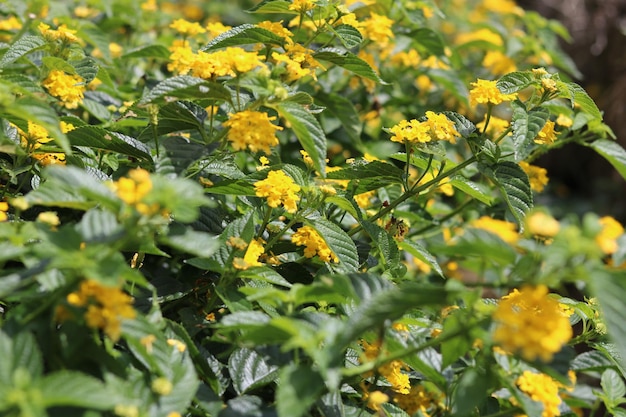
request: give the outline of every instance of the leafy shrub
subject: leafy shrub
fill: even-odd
[[[2,197],[0,204],[0,411],[7,416],[207,416],[510,415],[551,416],[595,412],[601,407],[615,415],[623,415],[626,328],[621,317],[625,245],[623,228],[616,219],[596,214],[553,216],[550,205],[534,204],[551,191],[546,169],[533,164],[544,153],[572,142],[601,155],[626,177],[626,153],[615,141],[596,104],[572,78],[579,73],[557,45],[568,34],[559,24],[518,8],[513,1],[391,1],[265,0],[257,4],[218,3],[96,2],[79,3],[10,0],[0,5],[0,181]]]

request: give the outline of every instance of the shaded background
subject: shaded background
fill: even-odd
[[[563,42],[562,47],[574,61],[585,78],[573,80],[585,88],[604,113],[605,121],[613,130],[620,144],[626,148],[626,0],[519,0],[518,4],[527,10],[535,10],[545,17],[560,21],[568,30],[572,38],[570,43]],[[610,164],[590,150],[578,145],[567,145],[536,161],[539,166],[547,167],[551,183],[552,195],[543,197],[558,210],[582,213],[593,210],[600,215],[612,215],[622,222],[626,222],[626,182]]]

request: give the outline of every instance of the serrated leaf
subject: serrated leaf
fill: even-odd
[[[149,45],[137,47],[125,53],[121,57],[121,59],[140,58],[157,58],[168,59],[170,55],[168,48],[162,45],[154,44]]]
[[[140,104],[165,101],[169,97],[175,97],[181,99],[212,99],[220,101],[230,101],[231,95],[229,91],[223,86],[219,84],[210,82],[198,77],[186,75],[180,75],[165,79],[158,84],[145,96],[140,100]]]
[[[83,78],[83,82],[85,85],[90,83],[97,76],[99,67],[93,59],[89,57],[87,57],[78,61],[71,61],[70,63],[74,67],[77,74]]]
[[[322,218],[310,221],[310,224],[324,240],[333,253],[339,258],[339,264],[331,263],[328,265],[335,271],[341,273],[347,273],[356,271],[359,266],[356,244],[345,231],[335,224]]]
[[[112,212],[94,208],[86,212],[83,216],[80,222],[76,226],[86,243],[103,243],[112,242],[121,238],[126,233],[117,221],[116,217]]]
[[[427,28],[419,28],[418,30],[412,31],[410,35],[417,43],[425,48],[431,55],[440,56],[444,56],[444,44],[439,33],[431,29]]]
[[[278,413],[278,417],[299,417],[303,416],[325,391],[325,386],[324,381],[320,374],[314,371],[312,367],[304,365],[290,364],[280,371],[279,384],[276,393],[276,408]]]
[[[363,220],[361,224],[366,233],[369,235],[379,252],[379,257],[386,270],[388,270],[393,274],[400,262],[400,253],[398,249],[398,245],[392,235],[383,228],[373,223]]]
[[[101,381],[82,372],[64,370],[47,375],[43,379],[36,381],[33,385],[40,390],[42,398],[42,403],[47,407],[65,406],[86,408],[100,410],[105,410],[112,409],[116,404],[120,403],[124,400],[118,397],[109,390],[106,387]]]
[[[212,40],[200,50],[205,51],[209,51],[225,47],[259,43],[266,44],[281,45],[284,43],[284,39],[280,36],[266,29],[261,28],[251,24],[244,24],[233,28],[221,34]]]
[[[571,369],[575,371],[596,371],[600,370],[605,369],[612,366],[613,364],[602,352],[595,350],[584,352],[577,356],[575,358],[571,363]]]
[[[193,230],[180,224],[172,224],[169,229],[167,235],[160,236],[159,241],[166,245],[183,252],[189,254],[202,258],[206,258],[212,255],[219,247],[219,240],[214,236],[207,233]]]
[[[534,75],[529,71],[523,71],[519,72],[513,72],[505,75],[500,78],[496,83],[496,85],[500,91],[504,94],[512,94],[522,90],[526,88],[536,82]]]
[[[382,178],[390,183],[400,183],[402,180],[403,172],[404,171],[392,164],[381,161],[374,161],[368,162],[366,161],[362,163],[356,162],[340,170],[330,172],[326,175],[328,179],[351,179]]]
[[[600,139],[590,143],[587,145],[593,149],[608,161],[619,173],[626,180],[626,150],[618,143],[614,141],[606,139]]]
[[[275,107],[281,117],[285,119],[290,125],[304,150],[308,153],[312,160],[314,168],[323,176],[325,175],[326,141],[326,137],[323,130],[313,115],[304,107],[298,104],[290,102],[283,102]]]
[[[454,392],[455,415],[462,416],[474,415],[476,407],[480,406],[487,398],[489,394],[490,382],[484,372],[480,371],[476,368],[468,368],[462,375]]]
[[[533,141],[544,126],[549,117],[550,113],[547,109],[541,107],[537,107],[527,111],[525,105],[517,99],[510,104],[513,110],[511,125],[513,142],[515,147],[514,152],[516,161],[520,161],[524,159],[529,155]]]
[[[211,194],[230,195],[249,196],[255,196],[256,192],[253,183],[249,179],[245,178],[244,179],[232,180],[227,180],[221,181],[209,187],[205,188],[205,192]]]
[[[82,126],[68,132],[67,136],[72,146],[79,146],[106,150],[152,162],[149,148],[144,144],[131,137],[122,134],[117,132],[113,132],[94,126]]]
[[[487,205],[491,205],[494,199],[492,195],[488,195],[489,189],[482,184],[473,182],[463,177],[459,176],[456,176],[450,179],[449,184],[473,198]]]
[[[443,88],[448,93],[452,95],[463,103],[467,105],[469,92],[460,75],[451,70],[429,69],[426,74],[437,84]]]
[[[594,101],[582,87],[575,83],[566,83],[570,93],[573,98],[574,103],[578,105],[583,111],[589,114],[593,117],[598,120],[602,120],[602,114]]]
[[[466,138],[474,132],[476,131],[476,126],[468,119],[464,116],[456,112],[449,111],[445,111],[441,113],[443,113],[450,121],[454,122],[456,131],[460,133],[462,137]]]
[[[617,404],[619,400],[623,398],[626,394],[626,386],[620,375],[616,371],[612,369],[607,369],[602,373],[601,380],[601,385],[604,392],[613,404]]]
[[[69,142],[66,136],[60,129],[60,123],[57,115],[53,108],[48,104],[44,102],[31,97],[23,97],[18,99],[10,106],[5,107],[4,111],[8,114],[16,118],[33,122],[45,128],[48,132],[50,137],[54,138],[59,147],[67,154],[71,155],[72,153]]]
[[[228,367],[234,390],[240,395],[272,382],[277,378],[279,369],[278,366],[269,364],[266,359],[254,350],[246,348],[241,348],[234,351],[229,358]]]
[[[346,24],[341,24],[333,28],[333,32],[334,31],[345,48],[350,49],[362,44],[363,38],[359,30],[353,26]]]
[[[58,57],[52,56],[46,56],[42,58],[42,63],[45,68],[49,71],[55,70],[59,70],[65,72],[69,74],[76,74],[75,68],[66,60]]]
[[[5,53],[0,61],[0,68],[4,67],[9,64],[14,62],[23,56],[47,44],[41,36],[26,34],[19,39],[9,47],[9,48]]]
[[[300,12],[288,9],[292,4],[291,2],[283,0],[264,0],[250,9],[247,10],[247,12],[252,13],[272,13],[291,14],[296,15]]]
[[[493,171],[492,179],[496,182],[503,198],[511,213],[515,219],[521,232],[523,232],[525,214],[533,207],[533,198],[529,180],[527,175],[518,164],[510,161],[503,161],[491,167]]]
[[[382,84],[386,84],[375,72],[369,64],[354,54],[335,48],[322,48],[312,56],[317,60],[321,60],[333,63],[355,74]]]
[[[442,277],[444,276],[443,271],[438,263],[437,259],[427,250],[423,246],[416,242],[406,239],[398,244],[399,248],[406,251],[423,262],[427,264]]]

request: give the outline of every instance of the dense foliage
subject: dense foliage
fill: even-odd
[[[557,44],[569,35],[559,24],[518,8],[512,0],[436,1],[265,0],[259,3],[213,2],[5,0],[0,5],[0,412],[4,416],[163,416],[492,416],[625,415],[626,324],[622,318],[626,240],[621,223],[601,213],[576,214],[553,206],[547,170],[535,164],[540,155],[567,144],[602,155],[626,178],[626,152],[618,145],[593,100],[575,81],[578,71]]]

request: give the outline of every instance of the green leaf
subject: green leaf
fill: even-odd
[[[491,167],[492,171],[491,179],[495,181],[505,202],[516,221],[521,232],[523,232],[524,223],[523,221],[527,213],[533,206],[533,198],[528,177],[519,165],[510,161],[503,161]]]
[[[482,203],[490,206],[493,203],[494,197],[488,194],[490,190],[483,184],[474,182],[467,179],[461,176],[454,176],[449,182],[453,187],[458,189],[466,194]]]
[[[355,243],[345,231],[335,224],[323,218],[319,218],[308,222],[318,233],[324,240],[333,253],[339,258],[339,264],[331,263],[329,264],[332,269],[337,272],[344,273],[354,272],[358,269],[359,265],[357,250]]]
[[[370,79],[379,83],[386,84],[375,72],[369,64],[354,54],[335,48],[324,48],[317,51],[313,56],[317,60],[321,60],[329,62],[339,66],[355,74],[365,78]]]
[[[416,41],[420,45],[426,49],[431,55],[440,56],[444,56],[444,44],[439,33],[431,29],[427,28],[420,28],[415,30],[410,33],[410,37]]]
[[[178,223],[174,223],[169,227],[168,234],[160,237],[159,241],[166,245],[183,252],[189,254],[199,257],[206,258],[212,255],[219,248],[219,240],[214,236],[204,232],[196,231]]]
[[[50,56],[46,56],[42,58],[42,63],[45,68],[49,71],[57,70],[65,72],[69,74],[76,74],[75,68],[67,60],[58,57]]]
[[[341,95],[332,93],[328,94],[320,91],[316,95],[316,100],[317,104],[325,108],[324,116],[329,114],[337,118],[341,123],[346,132],[352,141],[359,143],[361,142],[362,122],[359,115],[351,101]]]
[[[252,196],[256,195],[255,189],[253,183],[251,183],[249,179],[245,179],[233,180],[229,180],[221,181],[209,187],[205,188],[205,192],[211,194],[229,195]]]
[[[423,246],[416,242],[406,239],[399,243],[399,248],[406,251],[423,262],[431,266],[433,270],[437,272],[440,276],[444,277],[443,271],[438,263],[436,258],[427,250]]]
[[[626,150],[616,142],[608,139],[600,139],[592,142],[587,145],[593,149],[604,158],[619,172],[622,177],[626,179]]]
[[[622,378],[615,370],[611,369],[607,369],[602,373],[601,380],[601,386],[604,392],[607,396],[610,401],[614,404],[619,404],[619,400],[623,398],[626,394],[626,386]]]
[[[175,97],[181,99],[212,99],[220,101],[230,101],[231,97],[230,91],[220,84],[210,82],[198,77],[184,75],[180,75],[165,79],[158,84],[145,96],[140,100],[139,104],[147,104],[147,103],[168,101],[169,97]]]
[[[326,137],[323,130],[313,115],[304,107],[298,104],[290,102],[284,102],[276,106],[276,108],[281,117],[285,119],[290,125],[304,150],[307,152],[313,161],[314,168],[323,176],[325,175],[326,141]]]
[[[87,211],[83,216],[81,220],[76,227],[86,243],[108,243],[116,241],[125,235],[125,231],[117,221],[116,217],[112,212],[103,210],[99,208],[95,208]]]
[[[341,24],[333,28],[334,31],[345,48],[351,49],[361,44],[363,40],[363,38],[359,30],[353,26],[346,24]]]
[[[279,417],[300,417],[305,415],[310,408],[321,396],[325,390],[324,379],[309,366],[303,365],[289,364],[280,371],[279,380],[280,381],[276,392],[276,406]]]
[[[533,141],[544,126],[549,117],[550,113],[547,109],[541,107],[537,107],[528,111],[523,103],[518,100],[514,100],[511,104],[513,111],[512,120],[511,124],[513,141],[515,148],[515,160],[519,161],[524,159],[529,155]]]
[[[40,48],[46,44],[46,41],[40,36],[26,34],[19,39],[9,47],[0,61],[0,68],[4,67],[9,64],[14,62],[20,58],[35,50]]]
[[[614,358],[620,363],[622,368],[626,368],[626,321],[623,317],[623,304],[626,297],[626,282],[622,274],[618,272],[612,272],[601,269],[597,269],[589,274],[594,277],[590,282],[594,295],[596,296],[604,314],[609,336],[614,343],[619,357]]]
[[[39,351],[37,342],[32,333],[25,331],[21,331],[17,333],[12,337],[0,330],[0,355],[3,359],[0,363],[0,386],[11,386],[13,382],[12,380],[14,371],[20,368],[27,370],[33,380],[37,378],[43,373],[43,358],[41,352]]]
[[[598,120],[602,120],[602,114],[594,101],[582,87],[575,83],[566,83],[570,94],[573,99],[574,103],[581,107],[580,109],[592,116]]]
[[[291,14],[296,15],[300,13],[289,9],[289,7],[292,3],[288,1],[282,0],[264,0],[250,9],[247,10],[247,12],[252,13],[270,13]]]
[[[610,359],[603,353],[599,351],[595,350],[584,352],[577,356],[575,358],[571,363],[571,369],[575,371],[596,371],[603,370],[613,365]]]
[[[70,62],[75,69],[76,73],[83,78],[83,82],[85,85],[90,83],[96,77],[98,73],[99,67],[93,59],[89,57],[87,57],[78,61],[72,61]]]
[[[275,365],[269,364],[266,359],[254,350],[246,348],[239,348],[233,352],[229,358],[228,368],[234,389],[240,395],[275,381],[278,375],[279,368]]]
[[[480,406],[487,398],[489,394],[488,390],[490,382],[484,372],[474,368],[467,368],[461,377],[455,390],[453,395],[454,413],[459,416],[467,416],[475,414],[476,407]]]
[[[466,138],[474,132],[476,131],[476,126],[468,119],[464,116],[456,112],[448,111],[444,111],[443,114],[451,121],[455,123],[455,128],[462,136],[462,137]]]
[[[106,150],[152,162],[149,148],[144,144],[131,137],[122,134],[117,132],[111,132],[96,126],[82,126],[68,132],[67,136],[72,146],[79,146]]]
[[[340,170],[330,172],[326,175],[328,179],[347,179],[351,180],[358,179],[366,179],[373,178],[378,179],[387,184],[402,182],[403,170],[390,163],[379,161],[372,161],[370,162],[362,160],[364,161],[358,161]]]
[[[442,363],[441,367],[444,369],[455,362],[470,350],[473,342],[468,335],[462,333],[450,339],[445,340],[449,334],[459,334],[463,329],[468,327],[467,319],[457,312],[453,312],[444,321],[441,336],[444,341],[441,345]]]
[[[140,58],[157,58],[168,59],[170,55],[170,52],[167,47],[157,44],[152,44],[150,45],[137,47],[125,53],[121,57],[121,59]]]
[[[531,71],[523,71],[521,72],[514,72],[507,74],[502,77],[497,81],[496,85],[500,91],[504,94],[512,94],[520,91],[535,83],[537,81]]]
[[[281,45],[284,43],[284,39],[280,36],[275,34],[269,30],[258,27],[252,24],[244,24],[233,28],[221,34],[212,40],[200,50],[205,51],[210,51],[225,47],[259,43],[274,45]]]
[[[18,99],[10,106],[3,108],[6,113],[18,119],[30,121],[40,125],[46,129],[51,137],[55,139],[56,142],[65,153],[71,155],[72,153],[67,137],[60,129],[60,123],[57,115],[54,109],[47,103],[31,97],[23,97]],[[10,120],[13,121],[12,117]]]
[[[34,387],[39,388],[42,396],[42,401],[46,407],[64,406],[79,407],[100,410],[108,410],[113,408],[117,404],[122,402],[123,398],[118,398],[99,380],[81,372],[63,370],[47,375],[42,379],[35,382]]]
[[[400,253],[395,240],[391,234],[383,228],[374,223],[363,220],[361,224],[368,235],[369,235],[379,252],[379,259],[385,267],[385,270],[389,270],[393,274],[399,271],[397,268],[400,262]]]

